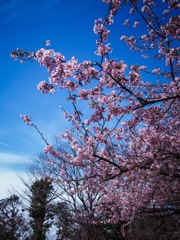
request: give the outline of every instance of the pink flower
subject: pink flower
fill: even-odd
[[[136,28],[139,26],[139,22],[135,21],[133,27]]]
[[[20,118],[24,120],[24,122],[28,125],[33,125],[32,121],[31,123],[31,118],[28,116],[24,114],[23,116],[21,113]]]
[[[46,46],[50,46],[50,40],[46,40],[45,43]]]
[[[146,5],[144,6],[143,6],[141,10],[143,11],[141,12],[145,12],[149,11],[149,7]]]
[[[159,69],[161,68],[155,68],[157,69],[153,69],[152,72],[153,73],[159,74],[161,70]]]
[[[163,11],[163,14],[167,16],[169,13],[169,9],[168,11],[167,9]]]
[[[17,60],[18,55],[14,50],[12,53],[11,51],[11,55],[10,53],[12,59],[15,60]]]
[[[112,52],[112,49],[110,48],[110,44],[103,45],[101,42],[98,42],[97,47],[97,51],[95,52],[98,56],[102,56],[107,55],[107,54]]]
[[[53,146],[51,145],[47,145],[44,149],[43,153],[44,151],[44,153],[48,153],[53,150]]]
[[[135,12],[135,9],[133,8],[131,8],[129,13],[132,14],[136,13]]]
[[[128,19],[123,23],[125,26],[129,26],[129,19]]]
[[[54,88],[51,84],[46,83],[45,81],[41,81],[37,86],[38,90],[39,90],[43,93],[48,93],[48,92],[52,94],[55,93],[55,89]]]

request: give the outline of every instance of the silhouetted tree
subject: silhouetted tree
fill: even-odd
[[[53,210],[52,206],[53,194],[52,196],[53,188],[51,182],[47,179],[41,179],[35,181],[30,188],[31,196],[30,200],[29,215],[31,219],[30,222],[33,231],[32,238],[34,240],[44,240],[46,239],[46,235],[53,222],[53,214],[52,210]]]
[[[24,211],[21,204],[20,198],[16,195],[11,195],[10,197],[3,199],[0,200],[0,239],[3,240],[23,240],[28,239],[29,229],[23,213]]]

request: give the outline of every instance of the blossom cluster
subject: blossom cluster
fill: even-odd
[[[24,114],[23,116],[21,113],[20,118],[23,119],[24,122],[28,125],[33,125],[33,124],[30,117]]]

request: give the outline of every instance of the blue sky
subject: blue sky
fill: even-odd
[[[44,46],[44,41],[50,39],[52,48],[66,56],[67,59],[74,56],[80,60],[91,59],[95,58],[94,52],[96,48],[95,42],[96,38],[93,32],[93,28],[94,20],[106,13],[106,8],[101,0],[80,0],[76,1],[72,0],[31,0],[27,1],[21,0],[0,0],[0,28],[1,32],[0,45],[0,145],[0,198],[4,197],[8,194],[8,190],[12,191],[13,187],[21,186],[20,176],[26,177],[25,168],[25,163],[31,162],[33,155],[43,150],[44,143],[40,137],[34,129],[25,125],[21,119],[19,118],[20,114],[28,114],[38,126],[50,143],[56,134],[67,128],[67,123],[63,118],[63,114],[58,106],[64,104],[63,93],[59,92],[52,96],[41,94],[36,87],[37,83],[48,78],[47,71],[36,63],[27,62],[22,65],[17,61],[13,61],[10,57],[10,52],[18,48],[22,48],[29,51],[35,51]]]
[[[67,123],[63,118],[63,114],[57,106],[66,104],[64,100],[63,92],[59,91],[54,95],[45,95],[38,92],[36,85],[42,80],[48,80],[47,70],[35,63],[26,62],[25,64],[21,64],[17,61],[13,61],[10,57],[11,51],[17,48],[22,48],[28,51],[35,51],[44,46],[44,41],[51,40],[51,47],[60,52],[68,59],[74,56],[80,61],[85,60],[96,60],[97,58],[94,53],[96,49],[96,37],[93,32],[94,20],[100,17],[104,17],[107,10],[107,6],[103,4],[101,0],[33,0],[26,1],[22,0],[0,0],[0,28],[1,32],[0,45],[0,198],[5,197],[8,189],[12,190],[12,187],[22,185],[18,175],[25,177],[25,163],[31,162],[33,155],[42,151],[44,147],[44,143],[36,131],[32,128],[25,125],[19,117],[22,114],[26,114],[32,117],[33,122],[38,125],[47,140],[51,142],[55,135],[67,128]],[[113,38],[111,38],[111,43],[115,53],[115,57],[129,61],[138,60],[145,64],[144,61],[128,51],[126,47],[120,42],[119,37],[127,30],[119,24],[120,19],[117,19],[113,28]]]

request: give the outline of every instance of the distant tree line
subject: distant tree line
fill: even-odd
[[[121,211],[121,209],[112,208],[116,205],[109,200],[109,207],[103,205],[101,199],[104,194],[100,190],[101,188],[96,183],[94,184],[92,179],[85,175],[87,166],[81,167],[65,164],[63,158],[58,159],[47,154],[42,153],[34,157],[32,164],[28,166],[29,182],[24,181],[25,189],[23,193],[12,194],[11,196],[0,200],[0,240],[126,240],[146,240],[164,240],[168,239],[175,240],[179,240],[180,232],[178,226],[179,214],[174,214],[175,211],[170,206],[165,206],[164,211],[155,204],[145,211],[143,208],[130,224],[126,224],[123,222],[109,222],[109,215],[113,215],[113,211]],[[63,155],[72,154],[72,150],[68,143],[56,141],[56,151],[61,151]],[[123,224],[126,234],[124,238],[121,232]],[[87,189],[85,181],[92,181]],[[96,211],[97,204],[100,204],[101,211]],[[61,174],[57,169],[61,168]]]
[[[9,197],[0,200],[0,239],[3,240],[53,240],[65,240],[106,239],[115,239],[119,240],[122,239],[118,226],[110,224],[109,225],[105,224],[94,225],[93,223],[88,222],[88,217],[87,220],[84,211],[84,221],[81,219],[78,223],[73,217],[74,213],[72,208],[68,201],[59,201],[54,199],[54,195],[52,183],[46,179],[36,180],[29,189],[28,197],[29,201],[29,205],[28,207],[25,199],[19,196],[14,194]],[[83,215],[83,207],[79,206],[77,210],[79,212]]]
[[[18,195],[12,195],[9,197],[0,200],[0,239],[3,240],[121,240],[125,239],[134,240],[134,239],[141,240],[157,240],[161,239],[164,240],[168,239],[179,240],[178,220],[176,217],[170,215],[165,217],[160,217],[156,212],[151,216],[141,213],[137,219],[133,222],[131,226],[127,226],[126,233],[126,238],[123,238],[120,231],[122,223],[116,224],[109,224],[101,222],[97,223],[90,222],[86,214],[86,210],[80,204],[76,210],[77,212],[82,214],[82,218],[78,221],[74,217],[74,210],[68,201],[62,201],[54,200],[52,184],[45,179],[35,180],[30,189],[31,193],[31,197],[29,200],[29,207],[25,208],[23,201]]]

